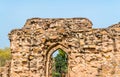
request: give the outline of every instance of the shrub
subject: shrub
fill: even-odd
[[[10,60],[11,58],[10,48],[7,47],[3,49],[0,49],[0,67],[5,65],[6,61]]]

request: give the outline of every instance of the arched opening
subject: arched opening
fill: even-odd
[[[67,77],[68,71],[68,56],[66,52],[59,48],[59,49],[56,50],[51,54],[49,64],[49,77]]]

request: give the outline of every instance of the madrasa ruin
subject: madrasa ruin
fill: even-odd
[[[12,30],[9,34],[10,46],[12,57],[11,61],[7,63],[6,63],[5,67],[1,69],[0,73],[0,77],[52,77],[51,74],[51,56],[57,49],[61,49],[64,50],[68,57],[68,68],[67,75],[64,77],[120,77],[120,23],[116,24],[113,25],[106,28],[92,28],[92,23],[89,19],[85,18],[32,18],[27,20],[24,26],[20,29],[16,29]]]

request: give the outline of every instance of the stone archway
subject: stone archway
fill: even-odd
[[[56,50],[60,48],[66,52],[68,56],[68,77],[94,77],[98,76],[105,77],[109,75],[109,77],[117,76],[120,77],[119,72],[120,72],[119,68],[120,62],[120,34],[120,23],[114,25],[104,29],[96,29],[92,28],[92,23],[89,19],[85,18],[35,18],[31,18],[33,19],[28,19],[25,25],[22,29],[18,29],[12,30],[9,34],[10,43],[11,47],[12,58],[10,67],[9,76],[7,77],[17,77],[15,76],[22,77],[49,77],[49,63],[51,54]],[[8,76],[4,76],[2,77],[6,77]],[[107,70],[110,69],[110,71]]]
[[[63,51],[67,54],[68,62],[68,70],[67,77],[69,77],[69,52],[68,54],[69,50],[65,47],[63,46],[58,44],[58,45],[54,47],[53,45],[53,48],[52,48],[47,52],[46,57],[46,77],[51,77],[49,75],[50,71],[49,73],[50,69],[49,71],[50,63],[50,58],[53,53],[58,49],[60,49],[65,50]]]

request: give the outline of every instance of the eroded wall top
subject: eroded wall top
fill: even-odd
[[[85,18],[31,18],[33,19],[28,19],[24,27],[22,28],[26,28],[29,29],[33,27],[36,28],[40,28],[44,26],[45,28],[46,26],[46,29],[50,27],[57,26],[68,26],[72,25],[70,26],[74,25],[74,27],[87,28],[92,28],[92,23],[89,19]]]

